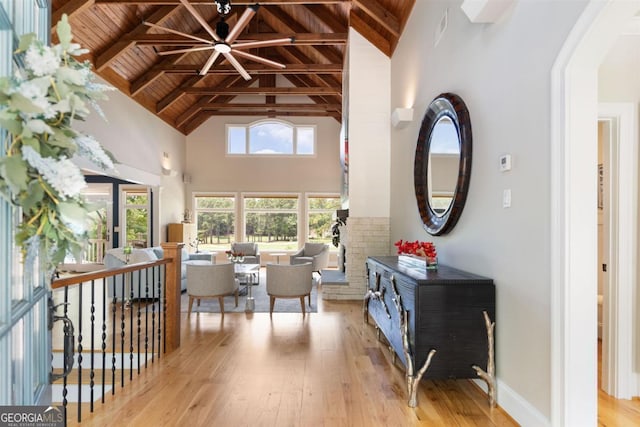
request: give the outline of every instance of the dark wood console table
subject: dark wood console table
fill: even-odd
[[[366,263],[368,280],[368,290],[364,300],[365,322],[372,318],[389,343],[394,359],[398,357],[406,368],[407,383],[409,395],[409,406],[417,406],[417,386],[422,377],[430,379],[448,379],[481,378],[488,383],[490,404],[495,407],[495,369],[494,354],[495,288],[493,280],[442,265],[435,271],[429,271],[421,262],[395,256],[369,257]]]

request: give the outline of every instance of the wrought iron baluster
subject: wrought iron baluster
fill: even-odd
[[[130,364],[129,376],[131,382],[133,378],[133,349],[134,340],[133,342],[134,334],[133,322],[134,314],[134,308],[133,301],[134,291],[133,293],[134,285],[133,280],[135,276],[137,276],[138,288],[139,289],[140,278],[141,272],[138,270],[134,276],[134,272],[131,273],[131,280],[132,282],[130,287],[131,291],[130,296],[130,306],[129,327],[130,331],[129,336],[130,341],[129,348],[129,366]],[[140,302],[138,298],[138,307]],[[138,296],[140,295],[138,291]]]
[[[112,345],[112,395],[115,395],[116,381],[116,318],[117,306],[118,302],[117,295],[117,277],[122,277],[122,283],[124,283],[124,274],[120,274],[119,276],[114,276],[113,296],[112,303],[112,335],[111,339]]]
[[[151,358],[152,364],[155,360],[155,333],[156,313],[155,294],[156,290],[155,283],[155,271],[154,274],[154,281],[152,284],[152,293],[154,302],[152,306],[152,316],[151,339]]]
[[[104,405],[105,401],[105,393],[106,371],[106,334],[107,326],[106,322],[107,310],[107,298],[108,294],[107,289],[107,280],[103,280],[102,295],[103,296],[102,301],[102,332],[101,336],[102,344],[101,342],[102,356],[102,373],[101,377],[102,381],[101,387],[102,391],[101,401]]]
[[[162,312],[159,310],[158,335],[158,359],[162,358],[161,357],[161,344],[163,344],[162,351],[166,351],[166,340],[162,341],[162,331],[166,329],[166,312],[167,308],[166,299],[166,290],[162,278],[163,277],[165,278],[164,282],[166,282],[166,267],[164,270],[164,275],[160,275],[158,282],[158,289],[159,297],[161,301]]]
[[[67,382],[67,374],[63,378],[63,392],[62,390],[63,402],[62,400],[64,410],[65,420],[67,419],[67,408],[68,402],[67,397],[68,393]],[[68,309],[67,309],[69,301],[69,294],[68,296],[69,288],[65,287],[64,293],[63,316],[68,318]],[[63,364],[64,367],[64,361]]]
[[[124,275],[122,287],[122,292],[123,298],[121,303],[120,326],[120,367],[121,387],[124,387],[125,382],[125,377],[124,373],[125,369],[125,338],[126,334],[125,313],[127,307],[128,301],[126,301],[126,279],[131,279],[131,272],[129,272]]]
[[[90,316],[90,325],[91,323],[90,332],[90,392],[90,412],[93,412],[94,408],[94,386],[95,368],[94,364],[95,352],[95,279],[91,279],[91,293]]]
[[[147,367],[146,363],[148,356],[148,351],[149,341],[148,337],[149,333],[148,327],[149,309],[149,303],[145,307],[145,329],[144,340],[145,368]],[[149,283],[153,283],[148,280],[145,284],[145,295],[148,301],[149,299]],[[155,304],[155,301],[151,297],[151,305]],[[152,279],[154,276],[152,270]]]
[[[83,338],[82,333],[82,312],[83,292],[83,288],[82,283],[78,286],[78,314],[77,337],[77,352],[78,374],[78,399],[77,418],[78,422],[81,422],[81,406],[80,402],[82,402],[82,365],[83,357],[82,353],[83,349],[82,342]]]
[[[141,314],[140,299],[139,299],[138,303],[137,318],[137,346],[136,350],[137,354],[137,368],[138,376],[140,373],[141,339]],[[144,270],[145,278],[145,284],[149,279],[149,270],[148,268]],[[141,284],[139,281],[138,292],[139,298],[141,298],[141,294],[142,290],[141,288]],[[145,294],[144,302],[145,300],[145,307],[148,303],[148,301]]]

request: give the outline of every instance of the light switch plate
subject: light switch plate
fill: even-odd
[[[510,189],[506,189],[504,190],[503,191],[503,208],[507,208],[511,207],[511,191]]]

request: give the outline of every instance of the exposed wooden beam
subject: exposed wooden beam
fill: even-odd
[[[341,74],[343,68],[342,64],[315,64],[311,63],[305,64],[285,64],[286,68],[284,69],[270,67],[265,65],[248,63],[242,65],[251,75],[273,74]],[[149,69],[157,72],[169,74],[198,74],[202,65],[180,64],[159,64]],[[218,75],[237,74],[237,70],[230,65],[222,64],[217,64],[209,70],[208,75]]]
[[[202,81],[206,76],[195,75],[189,78],[183,82],[157,103],[156,108],[156,114],[160,114],[164,111],[183,96],[185,95],[187,90],[191,89],[194,85]]]
[[[294,34],[272,33],[255,33],[243,34],[242,38],[235,42],[242,43],[248,41],[261,41],[291,37],[295,38],[294,45],[345,45],[348,39],[348,35],[345,31],[341,33],[300,33]],[[139,45],[166,46],[194,46],[198,45],[206,46],[207,44],[198,42],[187,38],[171,34],[136,34],[138,35],[125,36],[126,39]],[[208,34],[196,34],[197,37],[207,38]]]
[[[400,28],[400,24],[396,16],[383,7],[375,0],[353,0],[353,3],[356,5],[387,30],[395,37],[399,37],[401,32]]]
[[[189,88],[184,93],[199,95],[285,95],[300,95],[304,96],[313,95],[339,95],[341,92],[341,87],[269,87],[267,88],[253,87],[247,88]]]
[[[265,75],[259,75],[259,87],[263,88],[270,87],[276,87],[276,76],[273,74],[269,74]],[[265,97],[265,104],[276,104],[276,95],[270,95]]]
[[[201,110],[202,106],[206,105],[212,102],[228,102],[235,98],[235,96],[202,96],[190,107],[185,111],[179,115],[175,121],[174,126],[177,128],[183,128],[187,126]],[[226,78],[217,86],[222,87],[247,87],[254,82],[245,80],[239,75],[235,75]]]
[[[309,76],[299,75],[289,75],[284,77],[297,87],[315,87],[316,83]],[[322,96],[308,96],[312,101],[318,104],[342,104],[342,100],[341,96],[333,95],[326,95]]]
[[[96,57],[95,64],[97,71],[101,71],[127,49],[135,44],[135,37],[139,35],[144,34],[148,31],[149,27],[141,23],[138,26],[123,37],[119,37],[116,42],[111,45]],[[162,6],[155,11],[152,15],[145,19],[145,21],[155,24],[159,24],[169,17],[180,7],[176,6]]]
[[[361,15],[362,11],[356,11],[352,9],[350,13],[350,22],[351,26],[370,42],[390,58],[392,53],[391,46],[388,40],[366,22]]]
[[[274,116],[287,116],[324,117],[335,117],[340,115],[337,112],[333,111],[316,112],[304,111],[299,111],[293,110],[291,111],[283,111],[275,112]],[[216,116],[269,116],[270,114],[264,111],[241,111],[206,111],[207,114],[211,116],[215,115]]]
[[[278,7],[274,7],[272,8],[264,8],[261,10],[261,14],[268,16],[275,20],[279,21],[283,25],[287,27],[291,31],[295,33],[304,33],[309,30]],[[343,56],[339,49],[329,46],[313,46],[312,48],[316,50],[319,54],[325,57],[330,63],[339,63],[343,61]]]
[[[343,22],[338,20],[335,15],[328,7],[321,5],[315,5],[305,4],[305,8],[314,15],[318,18],[326,25],[335,33],[347,33],[348,29],[348,22]]]
[[[177,67],[181,67],[177,63],[182,59],[189,55],[188,53],[165,58],[158,64],[149,69],[143,74],[131,83],[131,96],[136,96],[143,90],[159,78],[166,72],[165,67],[169,68],[174,66]],[[188,74],[198,74],[199,68],[197,68],[195,73],[185,73]]]
[[[81,13],[95,4],[95,0],[70,0],[52,12],[51,21],[52,27],[51,31],[54,32],[60,19],[62,18],[63,14],[67,14],[68,17],[71,18],[75,15]]]
[[[287,74],[286,77],[292,82],[298,86],[300,86],[300,82],[303,82],[302,86],[315,86],[319,84],[328,87],[337,87],[342,85],[341,81],[331,76],[318,74],[307,77],[300,75],[295,75]],[[309,62],[310,60],[304,53],[299,50],[291,50],[280,47],[278,49],[283,56],[291,62],[295,62],[300,63]],[[295,82],[292,78],[296,77],[300,77]],[[341,100],[341,93],[340,98]]]
[[[232,111],[236,110],[241,111],[277,111],[299,110],[302,111],[338,111],[342,108],[340,104],[324,104],[292,103],[277,103],[211,103],[204,105],[201,109],[205,111],[213,111],[217,110],[226,111]]]
[[[292,5],[315,4],[349,4],[352,0],[258,0],[233,0],[232,2],[234,6],[244,5],[249,6],[258,3],[261,5]],[[93,0],[99,4],[125,4],[148,5],[176,5],[180,4],[180,0]],[[214,0],[190,0],[190,3],[194,5],[215,5]]]

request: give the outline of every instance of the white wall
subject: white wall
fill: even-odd
[[[225,124],[247,124],[255,121],[256,117],[213,117],[187,136],[186,155],[187,172],[193,181],[185,186],[189,200],[194,192],[295,192],[340,193],[339,135],[340,125],[334,118],[318,118],[292,117],[285,120],[294,124],[317,124],[316,156],[308,158],[292,157],[274,157],[226,156],[226,133]]]
[[[392,61],[392,106],[414,107],[417,119],[404,130],[392,130],[391,161],[391,242],[400,239],[435,241],[442,263],[490,277],[495,280],[497,301],[496,327],[497,371],[499,382],[498,402],[523,425],[548,425],[551,412],[550,267],[547,254],[550,250],[550,70],[559,50],[586,2],[517,2],[496,24],[471,24],[459,8],[460,1],[417,1]],[[413,164],[416,141],[422,116],[431,100],[442,92],[452,92],[461,96],[469,109],[473,134],[473,162],[469,194],[464,211],[455,229],[447,236],[431,237],[423,230],[417,209],[413,186]],[[438,46],[434,48],[434,32],[446,7],[448,10],[448,28]],[[499,156],[506,153],[512,154],[512,171],[499,173]],[[512,190],[512,208],[502,209],[502,193],[505,188]]]
[[[391,109],[389,104],[390,60],[357,32],[351,29],[349,35],[349,102],[348,145],[349,157],[349,217],[389,217],[390,207],[389,195],[390,191],[390,146],[389,142]]]
[[[180,222],[184,208],[184,187],[182,181],[182,174],[185,162],[185,136],[118,91],[107,92],[109,100],[100,103],[107,121],[94,112],[90,114],[86,122],[77,122],[78,128],[94,136],[106,149],[110,150],[121,164],[115,166],[119,173],[118,178],[153,186],[156,207],[160,214],[154,221],[154,243],[158,244],[166,240],[166,223]],[[174,177],[162,175],[161,164],[163,152],[168,152],[171,166],[176,172]]]

